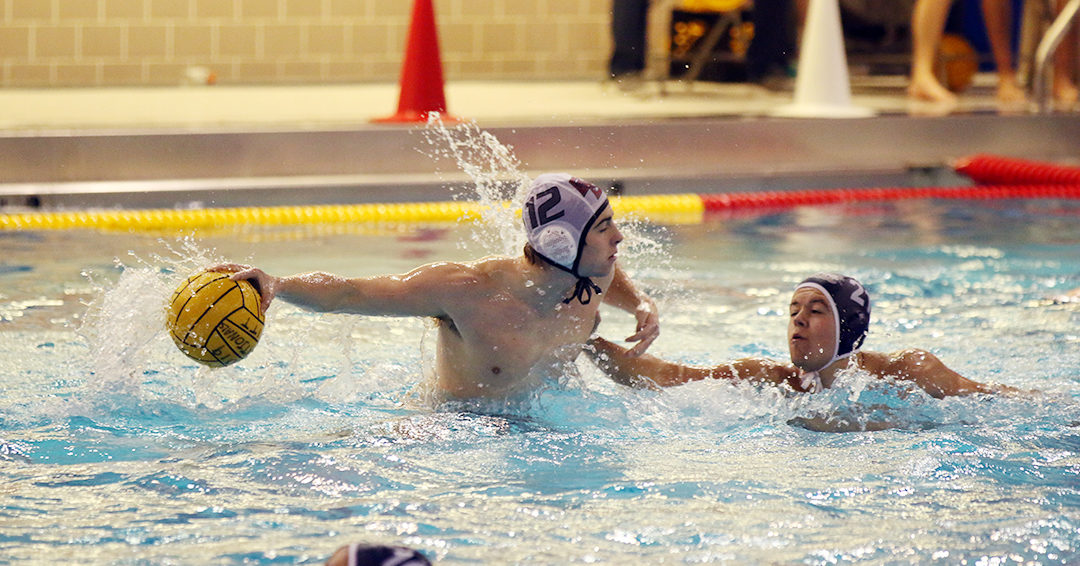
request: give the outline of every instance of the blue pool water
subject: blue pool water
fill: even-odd
[[[399,271],[436,259],[467,259],[489,251],[474,241],[472,227],[383,230],[249,230],[186,241],[77,231],[0,234],[0,439],[0,562],[108,564],[321,564],[337,546],[359,541],[406,544],[443,564],[926,564],[1067,564],[1080,562],[1080,306],[1049,299],[1080,284],[1080,203],[1049,201],[954,202],[920,201],[794,210],[679,227],[632,226],[622,260],[638,284],[656,297],[662,311],[662,334],[652,354],[705,365],[752,354],[783,358],[787,302],[792,285],[814,270],[840,270],[861,278],[873,297],[874,317],[866,347],[877,352],[923,346],[968,378],[1040,391],[1030,396],[935,399],[897,384],[850,375],[825,394],[809,396],[708,381],[659,392],[629,390],[610,383],[586,359],[526,402],[480,407],[431,407],[416,392],[431,356],[432,328],[423,320],[316,315],[280,303],[271,308],[261,344],[247,360],[219,371],[201,368],[180,355],[162,329],[164,299],[185,273],[218,259],[248,261],[277,273],[321,269],[354,276]],[[840,416],[857,425],[884,419],[896,425],[880,432],[820,433],[798,425],[800,417]],[[600,333],[616,339],[631,333],[629,316],[607,310]]]

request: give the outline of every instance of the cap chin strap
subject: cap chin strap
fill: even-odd
[[[800,386],[803,391],[811,393],[819,393],[824,389],[819,370],[808,372],[804,372],[800,368],[798,376],[800,382]],[[843,359],[847,359],[849,366],[853,357],[859,350],[855,351],[836,357],[820,369],[824,369],[830,366],[837,361]]]
[[[575,288],[571,296],[561,301],[565,304],[569,304],[572,300],[577,299],[580,303],[584,305],[589,303],[594,293],[598,295],[602,293],[602,289],[597,285],[588,277],[579,277],[576,283]]]
[[[591,300],[594,294],[598,295],[602,293],[602,288],[597,285],[588,277],[581,276],[574,270],[564,266],[539,253],[536,254],[547,263],[578,278],[572,294],[561,302],[568,304],[576,299],[582,304],[588,304]]]
[[[347,557],[348,561],[348,566],[358,566],[357,552],[360,545],[357,543],[352,543],[349,545]]]
[[[824,390],[820,377],[819,371],[805,372],[799,370],[798,378],[800,381],[800,387],[804,392],[813,393],[818,393]]]

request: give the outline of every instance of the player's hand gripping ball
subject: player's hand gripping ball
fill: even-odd
[[[245,280],[233,281],[228,273],[202,271],[186,279],[175,291],[168,306],[166,326],[178,348],[190,358],[210,367],[222,367],[243,359],[254,349],[259,339],[264,323],[264,318],[259,312],[260,295],[251,283]]]

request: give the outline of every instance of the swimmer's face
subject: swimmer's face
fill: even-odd
[[[836,322],[826,296],[819,290],[805,287],[799,289],[793,294],[789,309],[788,340],[791,362],[797,367],[805,371],[816,371],[822,369],[831,359],[836,346]]]
[[[584,277],[602,277],[608,275],[613,269],[617,255],[617,248],[623,237],[613,219],[613,212],[609,206],[597,219],[586,236],[578,271]]]

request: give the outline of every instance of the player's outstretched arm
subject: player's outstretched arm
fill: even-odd
[[[405,274],[355,278],[347,278],[323,272],[314,272],[282,277],[272,276],[257,268],[234,264],[222,264],[209,269],[216,271],[233,272],[232,279],[250,279],[262,295],[261,309],[265,312],[272,300],[279,297],[289,302],[314,311],[389,316],[444,316],[447,302],[456,299],[455,294],[468,292],[470,283],[477,279],[471,267],[453,263],[436,263],[419,267]]]
[[[1007,386],[983,384],[966,378],[949,368],[932,353],[919,349],[907,349],[893,355],[887,373],[911,381],[934,397],[939,398],[976,393],[1013,393],[1021,391]]]

